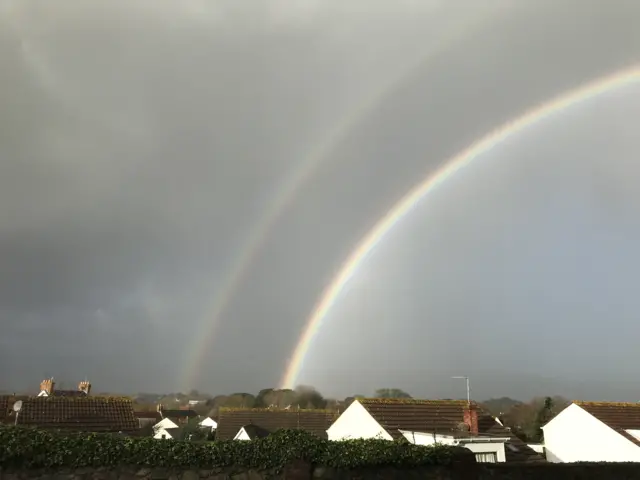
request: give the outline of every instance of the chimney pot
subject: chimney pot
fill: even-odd
[[[90,382],[86,381],[83,381],[79,383],[78,388],[79,391],[83,392],[87,395],[89,395],[90,394],[91,386]]]
[[[46,379],[42,381],[40,385],[40,389],[41,391],[45,391],[48,395],[52,395],[54,391],[55,381],[54,383],[53,378],[49,378],[51,379]]]

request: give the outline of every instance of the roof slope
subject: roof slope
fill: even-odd
[[[193,410],[189,409],[178,409],[164,410],[164,408],[161,412],[162,418],[178,419],[182,418],[183,419],[193,418],[198,416],[197,412]]]
[[[405,399],[360,399],[358,400],[382,427],[394,438],[399,438],[403,435],[398,430],[417,431],[461,437],[467,437],[472,436],[459,427],[464,421],[464,413],[468,406],[468,402],[464,400],[427,400]],[[519,439],[508,429],[496,422],[494,418],[472,402],[478,414],[478,435],[483,436],[501,437],[510,439],[505,448],[505,452],[508,462],[541,462],[545,459]]]
[[[4,396],[0,396],[0,424],[5,423],[6,420],[10,413],[10,396],[2,395]]]
[[[125,432],[137,430],[140,425],[135,415],[131,401],[123,398],[91,397],[53,397],[32,397],[24,401],[17,420],[17,425],[32,426],[47,428],[97,432]]]
[[[229,409],[221,408],[219,412],[218,425],[216,432],[216,440],[232,440],[241,428],[252,425],[271,433],[281,429],[301,429],[314,434],[322,438],[326,438],[326,431],[338,416],[338,411],[322,410],[282,410],[260,409]]]
[[[634,443],[640,446],[640,441],[625,431],[626,429],[640,430],[640,403],[602,402],[594,402],[574,401],[573,403],[579,406],[590,414],[610,427]]]
[[[505,445],[505,456],[507,462],[528,463],[532,463],[546,462],[545,457],[534,450],[523,441],[513,434],[510,429],[501,425],[490,415],[485,412],[481,411],[478,419],[479,433],[484,436],[506,437],[510,439]]]
[[[258,426],[254,424],[250,424],[243,427],[246,433],[249,437],[251,439],[263,438],[269,435],[271,432]]]
[[[55,390],[48,396],[63,397],[72,397],[76,398],[80,397],[84,397],[88,396],[86,392],[78,390]]]
[[[464,421],[464,412],[468,405],[467,401],[448,400],[386,399],[367,398],[358,400],[377,422],[394,438],[399,438],[403,435],[398,430],[417,431],[449,435],[461,433],[459,426]]]

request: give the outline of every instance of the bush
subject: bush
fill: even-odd
[[[323,440],[307,432],[299,430],[282,430],[267,437],[253,441],[221,441],[205,443],[132,437],[110,434],[80,433],[61,433],[17,427],[2,427],[0,431],[0,465],[9,468],[21,468],[139,466],[206,468],[234,466],[248,468],[267,469],[280,468],[296,460],[304,460],[313,464],[342,468],[363,468],[377,466],[409,467],[427,465],[449,465],[456,457],[456,449],[444,446],[427,447],[383,440],[352,440],[337,442]]]

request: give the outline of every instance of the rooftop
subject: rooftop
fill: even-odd
[[[44,428],[99,432],[124,432],[137,430],[140,424],[134,413],[131,401],[123,398],[99,397],[64,397],[52,396],[50,397],[33,397],[23,400],[22,407],[18,413],[17,425],[33,426]],[[10,415],[14,418],[15,412]]]
[[[219,412],[218,425],[216,432],[216,440],[228,440],[233,439],[241,428],[250,429],[246,432],[250,434],[253,425],[263,431],[271,433],[281,429],[299,429],[307,431],[326,439],[326,431],[338,416],[338,411],[320,410],[295,410],[253,409],[229,409],[221,408]]]

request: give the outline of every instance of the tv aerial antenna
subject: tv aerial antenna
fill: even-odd
[[[16,416],[15,420],[14,425],[17,425],[19,413],[21,410],[23,403],[23,401],[21,400],[17,400],[13,405],[13,411],[16,412]]]

